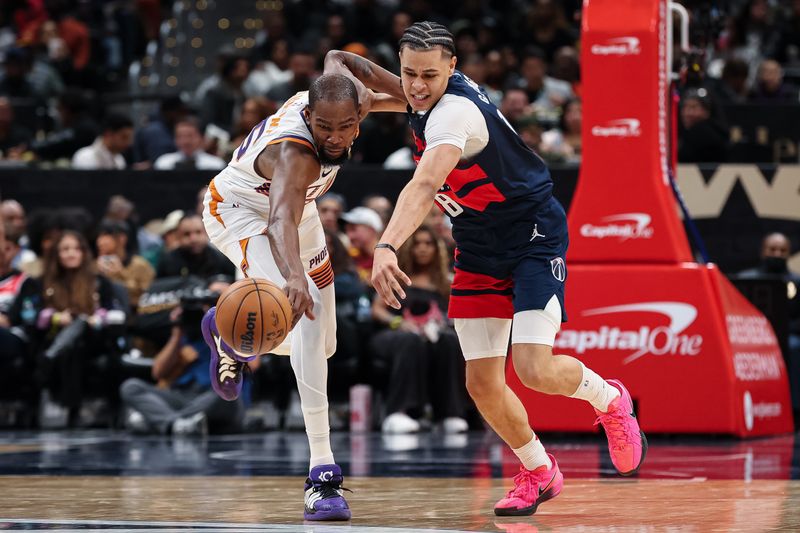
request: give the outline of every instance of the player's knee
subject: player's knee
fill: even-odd
[[[513,362],[515,370],[520,380],[526,387],[538,390],[547,390],[555,377],[553,374],[554,370],[552,355],[552,349],[550,346],[534,344],[526,345],[514,345],[513,350]]]
[[[478,404],[488,400],[499,398],[502,395],[505,384],[503,376],[499,377],[489,373],[480,371],[470,371],[469,366],[466,375],[466,388],[471,398]]]

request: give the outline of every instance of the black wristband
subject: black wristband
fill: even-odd
[[[380,243],[376,244],[375,249],[382,248],[386,248],[390,250],[396,255],[397,255],[397,251],[391,244],[387,243]]]

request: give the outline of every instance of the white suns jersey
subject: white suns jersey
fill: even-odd
[[[224,181],[224,188],[231,192],[247,193],[256,192],[268,200],[271,180],[261,176],[255,168],[257,156],[268,146],[284,142],[294,142],[308,147],[316,154],[317,150],[312,135],[303,115],[303,111],[308,104],[308,91],[298,93],[291,98],[273,115],[265,119],[255,127],[235,151],[227,167],[214,180],[218,186]],[[308,187],[305,200],[306,204],[303,215],[304,219],[316,211],[314,200],[329,190],[333,183],[340,167],[336,165],[321,165],[319,178]],[[243,194],[252,199],[252,194]]]

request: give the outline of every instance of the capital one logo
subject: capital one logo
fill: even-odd
[[[595,44],[591,46],[591,51],[592,55],[610,56],[614,55],[618,56],[637,55],[641,53],[640,44],[640,40],[636,37],[621,37],[609,39],[603,44]]]
[[[653,237],[654,230],[650,225],[652,218],[649,214],[643,213],[625,213],[615,215],[607,216],[601,219],[601,224],[596,225],[589,223],[583,224],[580,228],[581,237],[590,238],[602,239],[609,238],[617,238],[623,241],[630,239],[649,239]]]
[[[694,356],[700,353],[703,341],[702,335],[684,333],[697,318],[697,308],[685,302],[662,301],[660,302],[643,302],[590,309],[582,312],[582,316],[628,315],[627,323],[642,324],[636,329],[614,324],[618,317],[610,316],[604,320],[600,326],[594,329],[576,330],[565,329],[560,332],[555,342],[556,348],[573,350],[577,354],[582,354],[589,350],[618,351],[626,352],[623,359],[623,364],[629,364],[646,355],[661,356],[673,355]],[[661,318],[658,322],[663,322],[663,316],[669,320],[667,325],[654,325],[654,319]]]
[[[604,125],[597,125],[591,128],[592,135],[596,137],[618,137],[622,138],[637,137],[641,136],[640,121],[634,118],[623,118],[609,121]]]

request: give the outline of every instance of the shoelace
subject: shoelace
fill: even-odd
[[[513,480],[515,485],[515,487],[508,492],[507,497],[523,497],[530,493],[531,490],[538,491],[538,487],[541,482],[544,481],[545,475],[548,471],[538,474],[522,468],[518,474],[514,476]]]
[[[218,373],[221,377],[225,372],[232,372],[236,375],[237,379],[240,373],[243,363],[235,360],[222,351],[221,350],[219,354],[220,360],[218,371]]]
[[[320,493],[323,499],[340,496],[342,494],[338,491],[346,491],[351,492],[353,491],[338,484],[330,482],[323,482],[321,483],[314,484],[314,492]]]
[[[606,432],[609,436],[613,437],[614,449],[619,450],[624,450],[632,439],[632,434],[624,419],[627,415],[621,408],[614,411],[598,415],[594,425],[602,424]]]

